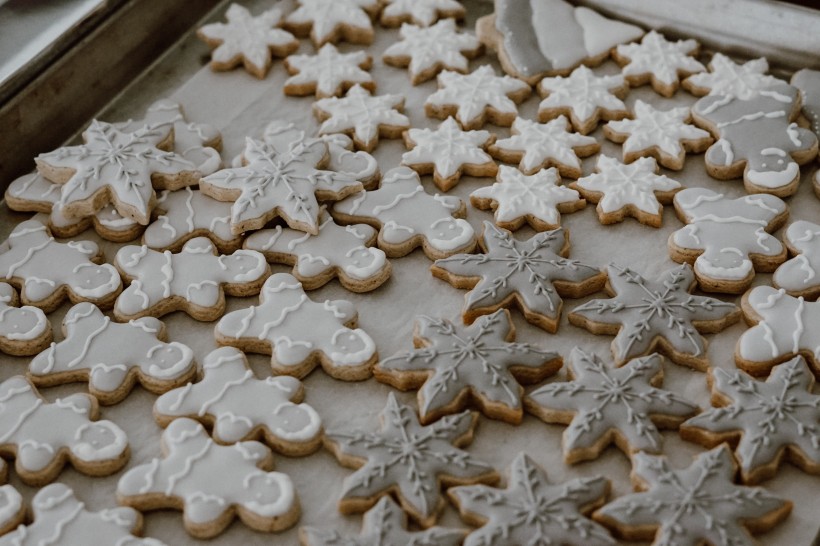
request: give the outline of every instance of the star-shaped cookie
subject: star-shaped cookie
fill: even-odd
[[[457,0],[385,0],[380,19],[382,25],[388,27],[396,27],[403,23],[410,22],[419,26],[430,26],[438,19],[452,18],[461,20],[466,14],[466,8]]]
[[[690,76],[684,80],[682,84],[685,89],[696,96],[713,95],[731,95],[743,100],[747,100],[757,95],[760,90],[765,89],[783,82],[777,78],[766,74],[769,69],[768,60],[763,57],[750,60],[742,64],[734,62],[731,58],[718,52],[714,54],[709,64],[710,72],[701,72]]]
[[[378,12],[381,6],[379,0],[298,0],[298,7],[287,16],[284,26],[299,36],[309,36],[317,49],[328,42],[335,43],[343,40],[355,44],[372,44],[374,34],[371,17]]]
[[[699,44],[693,39],[671,42],[658,32],[652,30],[644,35],[640,43],[623,44],[616,46],[612,56],[622,67],[622,73],[631,87],[636,87],[649,83],[656,92],[666,97],[671,97],[679,87],[680,78],[700,72],[705,72],[706,68],[695,58],[699,50]]]
[[[789,251],[794,257],[782,264],[775,271],[772,278],[773,285],[778,288],[784,288],[791,296],[802,296],[813,301],[820,295],[820,277],[818,273],[820,269],[820,225],[804,220],[800,220],[793,223],[788,227],[784,236],[784,242]]]
[[[375,91],[376,85],[368,71],[372,63],[371,57],[365,51],[356,51],[349,53],[340,53],[333,44],[328,43],[322,46],[315,55],[291,55],[285,59],[285,67],[291,75],[284,84],[283,90],[286,95],[301,96],[313,94],[319,99],[334,96],[342,96],[352,86],[357,84],[371,92]]]

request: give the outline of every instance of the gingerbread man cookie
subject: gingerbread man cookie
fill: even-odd
[[[380,0],[299,0],[297,9],[288,15],[285,22],[285,27],[301,37],[309,35],[314,45],[318,48],[327,43],[335,43],[343,40],[355,44],[372,44],[374,34],[371,17],[376,15],[381,7]]]
[[[778,267],[773,274],[772,283],[776,288],[784,288],[791,296],[802,296],[812,300],[820,296],[820,278],[817,273],[820,269],[820,225],[803,220],[799,220],[791,224],[785,232],[784,241],[786,246],[793,257]]]
[[[44,313],[40,308],[29,306],[19,307],[19,298],[14,288],[6,283],[0,283],[0,351],[7,354],[18,356],[26,356],[36,354],[43,350],[52,342],[52,327]]]
[[[284,84],[283,90],[286,95],[303,96],[314,94],[318,99],[334,96],[343,96],[350,87],[357,84],[371,92],[375,91],[376,85],[368,71],[372,64],[372,59],[365,51],[357,51],[350,53],[340,53],[333,44],[327,43],[321,47],[315,55],[291,55],[285,59],[285,66],[291,76]]]
[[[457,0],[384,0],[384,6],[380,18],[381,25],[388,27],[397,27],[404,23],[411,23],[418,26],[427,27],[431,25],[439,19],[463,19],[466,14],[466,8]]]
[[[782,80],[766,74],[769,69],[768,61],[763,57],[750,60],[742,64],[736,63],[729,57],[718,52],[714,54],[709,64],[710,72],[701,72],[690,76],[681,83],[687,91],[697,96],[714,95],[731,95],[742,100],[747,100],[757,95],[760,91],[776,85],[782,83]]]

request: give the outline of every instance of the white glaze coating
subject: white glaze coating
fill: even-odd
[[[692,39],[673,42],[669,41],[661,34],[653,30],[645,35],[640,44],[626,44],[618,45],[616,51],[620,57],[628,59],[628,64],[622,68],[622,75],[639,77],[646,74],[650,74],[652,78],[665,86],[677,85],[681,74],[686,75],[707,71],[705,67],[692,56],[699,48],[698,43]]]
[[[349,28],[354,32],[372,36],[373,28],[369,12],[377,10],[379,6],[379,0],[298,0],[299,7],[287,16],[287,22],[297,26],[310,25],[311,29],[310,35],[314,45],[318,47],[330,41],[338,41],[339,37],[346,34],[338,31],[341,28]]]
[[[703,72],[689,76],[685,81],[695,87],[708,90],[708,95],[731,95],[743,100],[747,100],[757,95],[760,90],[782,82],[782,81],[772,76],[764,74],[769,70],[768,61],[763,57],[750,60],[742,64],[736,63],[729,57],[718,52],[714,54],[709,64],[710,72]]]
[[[772,279],[774,285],[779,288],[784,288],[788,292],[792,294],[814,295],[820,288],[820,234],[820,225],[804,220],[800,220],[791,224],[785,232],[784,239],[791,251],[796,255],[791,259],[782,264],[774,273]]]
[[[286,61],[289,71],[297,73],[286,80],[284,86],[304,86],[315,85],[315,93],[318,98],[343,95],[344,88],[353,84],[372,84],[373,80],[371,74],[365,70],[370,64],[370,56],[364,51],[357,51],[349,53],[340,53],[333,44],[327,43],[321,47],[315,55],[298,54],[287,57]]]
[[[411,150],[403,154],[401,164],[406,166],[425,165],[433,164],[435,176],[443,178],[449,178],[455,176],[465,165],[474,166],[493,166],[493,159],[484,151],[492,138],[492,134],[487,131],[463,131],[457,122],[452,117],[448,117],[437,129],[426,129],[412,128],[407,131],[407,139],[413,143]]]
[[[464,6],[456,0],[383,0],[384,5],[381,16],[383,22],[387,19],[409,19],[413,24],[425,27],[431,25],[444,14],[448,17],[463,18],[466,13]]]
[[[18,307],[17,295],[13,287],[9,284],[0,282],[0,338],[4,339],[5,343],[22,344],[41,338],[51,330],[51,326],[42,310],[31,306]]]
[[[461,72],[467,72],[469,61],[465,54],[475,54],[482,45],[474,35],[458,32],[454,19],[444,19],[430,26],[419,26],[407,24],[402,25],[400,31],[401,41],[395,43],[386,49],[383,55],[384,59],[395,58],[409,58],[408,70],[414,83],[417,83],[417,78],[423,73],[431,71],[437,72],[443,69]],[[430,73],[429,78],[434,74]]]
[[[538,85],[539,92],[549,95],[539,103],[539,113],[547,109],[566,108],[571,110],[573,119],[577,119],[582,126],[600,118],[600,111],[604,111],[610,116],[626,116],[627,112],[626,104],[612,92],[624,88],[625,84],[623,75],[613,75],[597,76],[591,69],[582,65],[577,68],[567,77],[554,77],[542,79]]]

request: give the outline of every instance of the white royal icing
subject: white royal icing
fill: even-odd
[[[322,46],[315,55],[292,55],[286,58],[286,64],[290,73],[296,73],[286,80],[285,87],[292,86],[310,86],[315,87],[315,93],[318,98],[343,95],[345,89],[355,84],[366,84],[373,85],[372,76],[366,70],[371,64],[370,56],[365,51],[357,51],[349,53],[340,53],[334,45],[329,43]]]
[[[539,92],[543,95],[549,95],[539,103],[539,115],[547,109],[568,109],[576,130],[589,123],[596,122],[602,117],[610,119],[621,117],[626,117],[628,113],[625,104],[613,93],[625,89],[625,83],[623,75],[596,76],[592,70],[583,65],[575,69],[568,77],[555,77],[542,79],[538,85]]]
[[[466,13],[464,6],[456,0],[384,0],[384,5],[381,15],[382,24],[392,20],[398,19],[402,21],[409,21],[416,25],[425,27],[431,25],[439,18],[450,17],[458,19],[463,18]]]
[[[406,140],[411,146],[411,150],[402,154],[402,164],[411,167],[433,165],[435,177],[445,179],[454,177],[463,169],[492,167],[495,163],[485,150],[493,136],[490,132],[481,130],[477,131],[463,131],[454,118],[448,117],[436,130],[412,128],[406,132]]]
[[[379,0],[298,0],[299,7],[287,16],[287,22],[295,26],[307,26],[311,28],[310,35],[313,42],[317,47],[329,42],[344,38],[350,41],[369,43],[372,39],[373,29],[369,12],[379,9]],[[365,38],[351,39],[357,35],[361,35]],[[340,29],[349,29],[346,33]]]
[[[681,74],[687,75],[706,71],[705,67],[692,56],[700,47],[694,39],[682,40],[674,42],[669,41],[661,34],[653,30],[645,35],[640,43],[618,45],[616,50],[619,57],[627,59],[628,63],[622,70],[622,75],[639,77],[649,74],[653,82],[658,82],[664,86],[677,86]]]

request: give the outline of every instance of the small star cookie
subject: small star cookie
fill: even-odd
[[[682,83],[683,87],[695,96],[716,95],[731,95],[743,100],[747,100],[757,95],[759,91],[783,82],[772,76],[766,74],[769,69],[768,61],[763,57],[750,60],[742,64],[736,63],[729,57],[718,52],[714,54],[709,64],[710,72],[701,72],[687,77]]]
[[[315,55],[291,55],[285,59],[285,67],[292,76],[286,80],[283,88],[285,95],[302,96],[313,94],[319,99],[334,96],[343,96],[352,86],[357,84],[371,92],[375,91],[376,85],[368,71],[372,64],[372,59],[365,51],[357,51],[350,53],[340,53],[333,44],[327,43],[321,47]]]
[[[377,14],[381,6],[379,0],[299,0],[297,9],[288,15],[283,26],[298,36],[310,36],[314,46],[318,48],[327,43],[336,43],[343,40],[355,44],[369,44],[373,42],[374,34],[371,18]]]
[[[404,23],[412,23],[417,26],[426,27],[431,25],[438,19],[463,19],[466,14],[466,8],[457,0],[384,0],[384,6],[380,19],[381,24],[386,27],[397,27]]]

